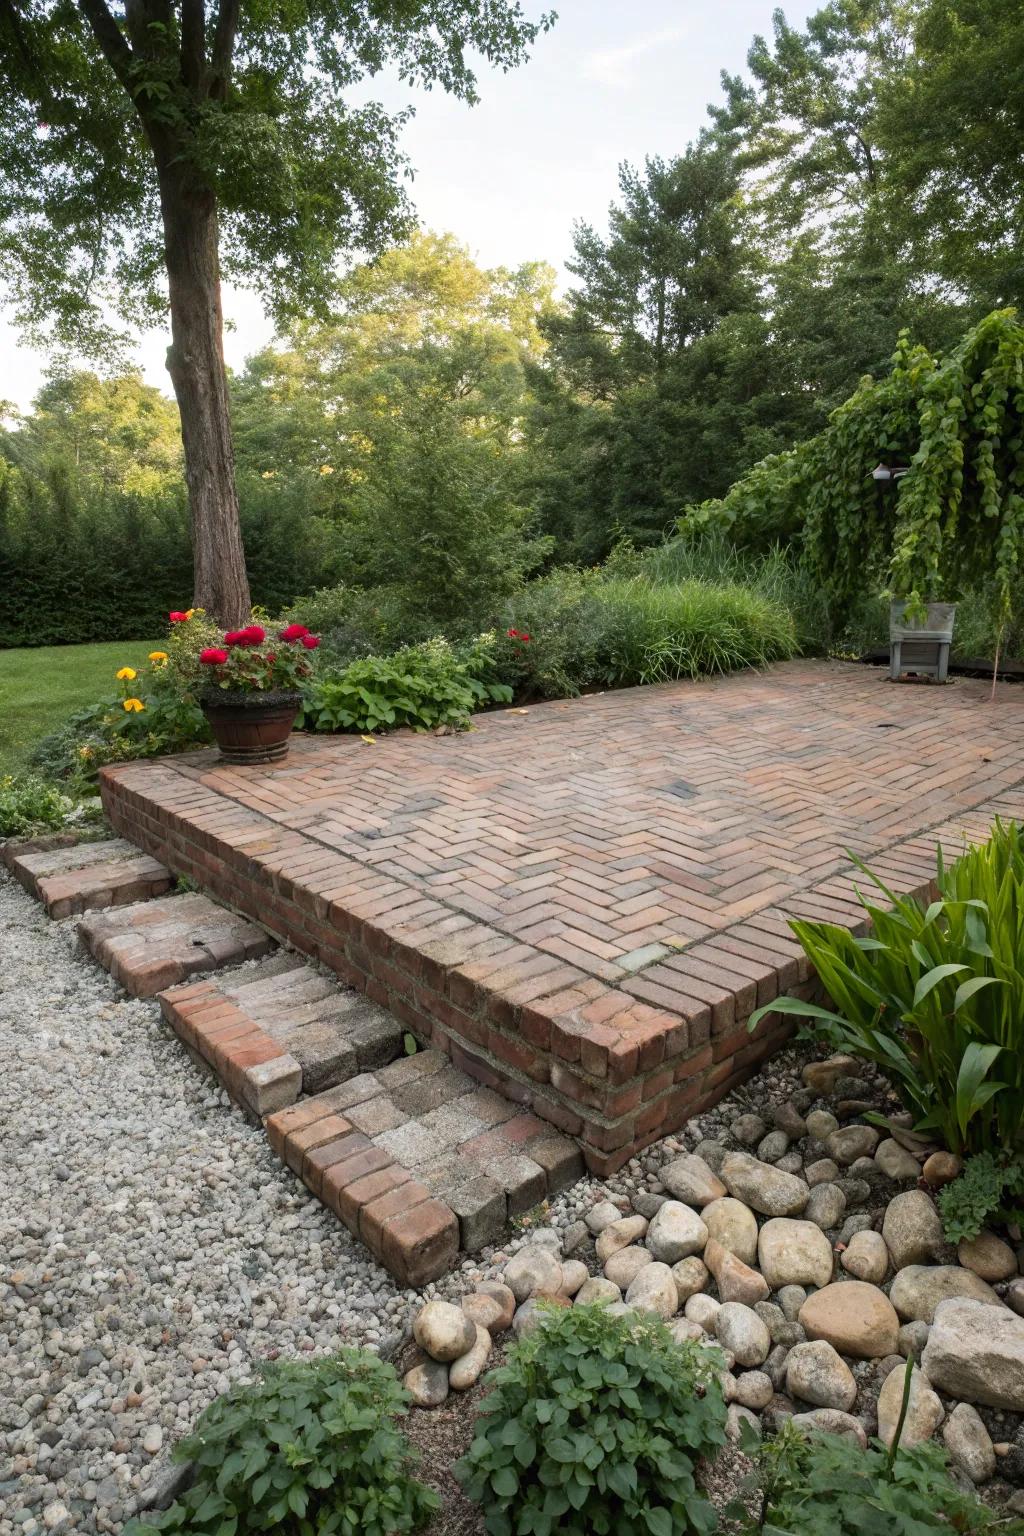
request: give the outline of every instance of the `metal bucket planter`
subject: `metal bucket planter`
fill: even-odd
[[[905,602],[893,602],[890,611],[890,680],[898,681],[908,676],[928,678],[943,684],[947,679],[948,663],[957,605],[945,603],[929,603],[925,619],[915,622],[907,618]]]
[[[301,701],[301,695],[296,692],[258,692],[210,691],[202,697],[201,704],[224,761],[234,765],[256,765],[277,762],[286,757],[291,732]]]

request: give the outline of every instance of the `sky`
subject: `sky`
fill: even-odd
[[[558,23],[538,40],[529,64],[507,75],[482,70],[479,79],[480,104],[471,108],[436,91],[414,93],[383,75],[359,93],[394,110],[411,102],[417,113],[404,132],[403,145],[417,172],[409,190],[420,221],[426,228],[454,233],[484,266],[515,265],[532,259],[552,262],[565,286],[574,219],[605,227],[608,206],[616,197],[618,164],[680,153],[705,123],[707,102],[720,99],[720,71],[742,72],[751,38],[771,31],[771,0],[523,0],[527,15],[555,7]],[[7,313],[0,305],[0,393],[24,410],[43,379],[46,356],[21,345]],[[227,361],[235,368],[272,337],[272,328],[252,295],[228,289],[225,295]],[[148,382],[168,391],[165,332],[140,335],[136,357]],[[816,6],[807,0],[784,3],[787,19],[799,25]]]

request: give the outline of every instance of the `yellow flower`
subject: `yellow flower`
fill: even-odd
[[[168,660],[168,652],[158,650],[149,653],[148,659],[152,662],[162,664]]]
[[[122,667],[116,674],[117,680],[134,680],[137,676],[136,670],[130,667]]]
[[[270,470],[262,472],[261,476],[265,481],[276,477],[276,471]]]
[[[186,620],[191,620],[197,610],[195,608],[191,608],[187,610],[185,616]]]
[[[143,703],[140,699],[132,697],[124,700],[123,707],[126,712],[142,712],[145,707]]]
[[[334,473],[333,467],[329,465],[322,465],[319,470],[320,476],[328,476]]]

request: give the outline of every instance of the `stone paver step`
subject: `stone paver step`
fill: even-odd
[[[166,988],[180,983],[195,973],[214,970],[264,956],[274,948],[273,940],[262,928],[197,893],[183,893],[85,915],[76,926],[80,941],[130,994],[147,998]]]
[[[48,848],[27,844],[21,849],[13,848],[5,862],[13,875],[32,896],[41,901],[50,917],[60,919],[87,911],[136,903],[163,895],[172,887],[175,878],[164,865],[125,840],[117,838]]]
[[[281,955],[262,963],[258,968],[171,988],[159,996],[164,1016],[180,1036],[219,1073],[232,1095],[259,1118],[294,1101],[300,1093],[313,1094],[392,1061],[401,1048],[402,1032],[395,1018],[360,994],[340,988],[337,980],[323,976],[301,959]]]
[[[501,1237],[509,1219],[583,1176],[583,1159],[578,1143],[455,1068],[444,1052],[431,1048],[403,1058],[272,1114],[265,1123],[272,1146],[313,1192],[400,1277],[415,1285],[444,1271],[459,1246],[472,1252]],[[424,1268],[439,1265],[431,1275]]]

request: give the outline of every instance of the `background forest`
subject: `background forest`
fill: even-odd
[[[859,644],[878,621],[884,572],[870,570],[836,610],[801,565],[801,532],[783,504],[751,530],[730,515],[726,542],[701,505],[721,497],[757,463],[815,437],[865,374],[886,377],[902,330],[932,354],[947,352],[990,311],[1020,305],[1024,291],[1024,30],[1021,5],[1000,0],[836,0],[797,32],[777,13],[773,38],[754,40],[746,78],[726,78],[706,130],[676,158],[623,166],[606,228],[575,226],[572,290],[556,298],[553,271],[542,260],[513,269],[481,270],[455,235],[422,232],[341,278],[330,320],[297,322],[232,379],[232,406],[245,548],[255,602],[276,613],[317,590],[311,613],[342,655],[368,654],[440,634],[459,639],[519,613],[552,616],[552,574],[613,559],[612,570],[739,576],[787,589],[804,645]],[[131,373],[113,377],[58,370],[25,416],[8,411],[0,441],[0,647],[151,637],[190,594],[191,568],[178,422],[172,401]],[[672,536],[689,525],[713,530],[680,550]],[[969,622],[970,645],[992,641]]]

